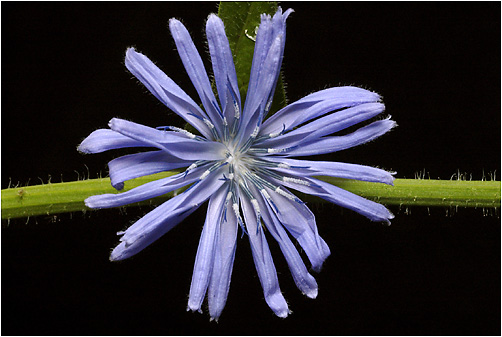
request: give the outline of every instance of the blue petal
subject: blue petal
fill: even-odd
[[[215,81],[221,105],[229,124],[233,121],[234,111],[233,96],[235,96],[238,106],[241,106],[237,77],[231,51],[222,20],[212,13],[208,18],[206,26],[206,32],[212,63]],[[234,94],[230,94],[229,90],[232,90]]]
[[[222,132],[221,134],[222,121],[221,114],[218,110],[217,102],[211,87],[209,79],[201,58],[185,26],[179,21],[175,19],[170,19],[169,24],[170,30],[177,47],[180,56],[186,70],[195,88],[210,119],[216,128],[221,139]]]
[[[113,118],[109,123],[111,129],[129,137],[166,151],[171,154],[181,159],[188,160],[220,160],[225,159],[225,154],[226,148],[221,142],[207,141],[201,141],[193,139],[189,139],[176,132],[166,131],[159,130],[139,124],[117,118]]]
[[[194,311],[201,311],[201,306],[203,302],[213,268],[216,244],[216,233],[220,226],[225,198],[228,190],[228,186],[224,186],[210,198],[205,222],[200,239],[196,257],[190,289],[188,304],[188,309]]]
[[[118,190],[123,189],[124,183],[125,181],[139,177],[189,166],[193,161],[186,161],[173,156],[164,151],[151,151],[149,152],[137,153],[123,156],[112,160],[108,163],[111,182],[112,186]]]
[[[318,293],[318,288],[317,283],[312,275],[308,271],[301,257],[288,235],[268,204],[263,199],[259,193],[254,193],[258,201],[262,216],[268,230],[277,241],[284,256],[285,257],[296,285],[304,294],[310,298],[316,298]]]
[[[107,129],[98,129],[93,132],[87,137],[86,137],[78,147],[78,151],[85,153],[99,153],[110,150],[129,147],[147,147],[152,146],[147,143],[139,141],[123,135],[115,131]]]
[[[365,103],[378,102],[381,97],[377,94],[360,88],[347,86],[349,87],[336,87],[323,90],[313,93],[297,101],[290,104],[271,116],[264,122],[260,132],[262,136],[278,132],[284,129],[289,130],[310,120],[321,116],[329,112],[342,108],[349,107]]]
[[[283,14],[280,6],[272,19],[267,15],[263,14],[261,17],[261,23],[258,29],[253,57],[252,66],[250,76],[246,101],[254,101],[257,97],[266,100],[272,96],[275,89],[275,84],[264,96],[263,92],[258,92],[260,88],[259,86],[260,78],[262,75],[263,66],[268,56],[270,49],[277,37],[281,36],[280,49],[278,57],[279,61],[272,70],[274,83],[277,81],[280,71],[286,36],[286,28],[285,23],[288,16],[293,10],[289,9]],[[244,114],[252,114],[255,110],[255,106],[249,106],[245,109]]]
[[[289,313],[289,309],[280,289],[276,271],[270,251],[264,234],[264,230],[257,230],[257,221],[254,210],[247,198],[241,198],[243,213],[255,265],[263,290],[266,302],[276,315],[285,318]]]
[[[270,46],[273,40],[273,30],[272,23],[268,15],[262,14],[261,18],[261,22],[257,32],[254,50],[253,57],[248,85],[248,89],[246,97],[246,101],[253,99],[254,94],[256,91],[261,68],[264,61],[265,60],[270,48]]]
[[[264,113],[264,117],[267,115],[270,109],[270,106],[266,107],[266,103],[267,104],[271,104],[275,92],[276,86],[280,73],[284,51],[286,39],[286,21],[289,16],[293,11],[293,9],[289,9],[283,14],[280,6],[277,11],[272,20],[272,23],[274,32],[273,36],[281,36],[281,52],[279,58],[279,63],[277,64],[277,68],[275,72],[276,76],[271,91],[269,95],[269,101],[263,103],[263,107],[268,108]]]
[[[394,121],[387,119],[378,121],[361,128],[350,134],[342,136],[335,136],[325,137],[305,145],[300,146],[283,153],[285,156],[308,156],[329,153],[339,151],[366,143],[379,137],[389,131],[397,125]]]
[[[183,220],[199,207],[195,207],[187,210],[181,207],[179,201],[180,195],[167,201],[153,210],[135,223],[131,228],[135,226],[139,226],[144,227],[144,230],[132,240],[126,241],[120,240],[122,241],[119,245],[115,247],[110,256],[110,260],[115,261],[126,259],[138,253],[158,239]]]
[[[95,209],[119,207],[125,205],[142,201],[159,196],[160,196],[197,181],[203,171],[210,167],[207,165],[192,170],[189,174],[182,173],[147,183],[122,193],[96,195],[88,197],[85,201],[86,206]]]
[[[239,135],[241,143],[246,141],[248,137],[252,134],[256,126],[260,124],[268,112],[272,101],[282,62],[286,35],[285,22],[292,10],[289,10],[283,15],[280,7],[272,19],[266,15],[262,15],[261,22],[257,33],[250,77],[246,99],[243,111],[242,128]]]
[[[254,91],[248,91],[244,108],[241,129],[238,136],[242,142],[245,142],[253,132],[258,124],[260,125],[264,115],[265,106],[269,99],[272,91],[275,87],[277,80],[277,75],[280,70],[282,38],[282,36],[276,37],[271,46],[268,54],[260,69],[260,75],[257,86]]]
[[[283,225],[299,243],[307,255],[315,271],[320,271],[324,261],[330,254],[329,248],[323,239],[319,236],[314,215],[304,203],[297,202],[268,189],[268,193],[277,207],[278,213],[271,207],[279,220]]]
[[[214,175],[222,173],[215,171],[212,175],[181,194],[167,201],[159,206],[139,220],[126,230],[120,241],[122,242],[111,252],[110,260],[121,260],[132,256],[139,252],[155,241],[193,212],[215,192],[219,189],[224,182],[218,179],[214,179]]]
[[[286,148],[300,146],[309,142],[334,133],[352,126],[359,123],[367,120],[383,112],[386,107],[380,103],[365,103],[353,107],[338,111],[315,120],[307,124],[278,137],[266,140],[258,145],[258,147],[273,148]],[[329,101],[318,104],[329,103]],[[329,109],[329,104],[327,104]]]
[[[191,98],[173,81],[144,55],[135,51],[134,48],[128,48],[126,54],[125,65],[133,75],[139,79],[149,90],[155,96],[170,109],[196,128],[203,135],[210,140],[213,137],[207,125],[203,123],[203,119],[208,117]]]
[[[368,218],[373,221],[390,223],[390,219],[394,218],[394,215],[384,206],[378,203],[371,201],[335,186],[320,180],[312,178],[303,178],[311,183],[312,186],[298,185],[287,182],[282,183],[289,187],[304,193],[317,196],[336,204],[342,207],[350,209]]]
[[[329,176],[341,178],[372,182],[377,182],[392,185],[394,180],[393,173],[380,169],[368,166],[338,162],[315,161],[299,160],[269,156],[267,160],[277,163],[282,163],[290,166],[290,168],[286,168],[276,167],[271,169],[297,177],[312,176]]]
[[[233,211],[228,211],[223,221],[221,222],[216,234],[215,253],[214,263],[211,276],[208,292],[208,300],[209,312],[212,319],[218,320],[226,303],[229,290],[236,249],[238,228],[237,219]]]

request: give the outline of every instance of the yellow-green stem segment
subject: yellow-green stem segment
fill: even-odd
[[[373,183],[328,177],[322,177],[321,179],[366,198],[388,205],[442,207],[458,207],[499,208],[501,204],[501,181],[469,181],[447,180],[409,179],[396,179],[393,186],[377,183]],[[110,186],[110,178],[102,178],[62,183],[52,183],[41,185],[10,188],[1,191],[1,219],[23,218],[40,215],[46,215],[89,210],[84,204],[84,200],[91,195],[110,193],[120,193]],[[173,171],[134,179],[126,182],[124,192],[147,182],[178,173]],[[171,197],[174,193],[170,193],[164,196],[131,205],[157,204]],[[321,198],[307,197],[306,202],[323,202]]]

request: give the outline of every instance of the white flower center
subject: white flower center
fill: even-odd
[[[236,174],[242,173],[248,170],[249,169],[248,165],[249,157],[245,152],[241,152],[237,150],[232,150],[228,149],[226,153],[226,158],[227,156],[226,162],[228,163],[229,167],[233,167],[233,169],[238,173]]]

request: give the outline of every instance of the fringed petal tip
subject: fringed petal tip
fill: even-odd
[[[394,219],[395,216],[394,215],[392,212],[388,211],[389,212],[389,216],[388,216],[387,220],[384,221],[384,223],[388,226],[392,225],[391,224],[391,221],[390,220]]]
[[[380,222],[388,225],[392,224],[389,222],[395,217],[393,213],[387,209],[384,205],[376,203],[374,203],[374,205],[373,209],[374,213],[372,214],[362,214],[364,215],[369,219],[374,222]]]
[[[380,210],[378,215],[376,214],[372,216],[365,215],[370,221],[375,222],[379,222],[388,226],[392,225],[390,220],[394,219],[394,214],[384,206],[380,204],[376,204],[379,206]]]
[[[119,119],[115,118],[113,118],[109,120],[108,125],[109,128],[115,131],[116,130],[114,130],[117,123],[118,123]]]
[[[304,295],[311,299],[316,299],[318,295],[318,289],[316,288],[314,289],[312,289],[307,292],[303,292]]]
[[[396,178],[393,176],[397,174],[397,172],[395,171],[388,171],[375,167],[375,168],[384,172],[384,174],[382,174],[381,179],[378,181],[377,182],[386,184],[387,185],[394,186],[394,182]]]
[[[114,205],[108,205],[111,196],[113,198],[114,194],[101,194],[99,195],[94,195],[89,197],[84,200],[85,205],[89,208],[94,209],[101,209],[105,208],[114,207]]]
[[[123,260],[123,258],[121,258],[121,254],[117,253],[117,249],[120,245],[119,243],[119,246],[115,247],[111,252],[109,257],[109,261],[113,262],[117,262],[118,261]]]
[[[86,148],[81,145],[83,144],[79,144],[77,147],[77,151],[82,154],[93,154],[87,150],[89,149],[86,149]]]
[[[201,314],[203,313],[201,308],[199,307],[193,307],[189,305],[191,304],[188,304],[186,308],[186,311],[197,312]]]
[[[77,147],[77,151],[83,154],[93,154],[102,152],[106,151],[106,146],[103,146],[107,141],[103,134],[110,130],[99,129],[94,131],[81,142]]]
[[[168,23],[169,27],[170,28],[175,25],[180,24],[182,23],[177,19],[175,18],[170,18]]]
[[[285,308],[287,309],[284,309],[280,311],[274,312],[276,315],[277,316],[281,318],[285,318],[284,319],[288,317],[288,315],[292,314],[293,313],[289,308]]]
[[[383,183],[387,184],[391,186],[394,186],[394,182],[396,178],[393,176],[397,174],[397,172],[395,171],[388,171],[389,176],[388,177],[388,181],[387,181]]]
[[[389,115],[384,118],[385,122],[386,120],[391,125],[388,131],[392,131],[391,130],[398,126],[397,122],[393,120],[391,120],[392,116],[390,115]]]
[[[128,47],[126,50],[126,59],[130,58],[134,54],[138,54],[138,51],[137,53],[134,47]]]
[[[291,8],[287,9],[283,14],[283,19],[286,20],[289,16],[291,14],[294,12],[296,12]],[[280,8],[279,6],[279,10],[282,10],[281,6]]]
[[[84,203],[86,207],[94,209],[99,207],[96,207],[95,202],[97,195],[96,195],[88,197],[84,201]]]
[[[183,25],[181,21],[175,18],[170,18],[169,21],[168,25],[172,36],[175,37],[175,36],[179,36],[180,32],[179,31],[180,28],[186,30],[185,26]]]
[[[219,24],[223,22],[222,21],[216,14],[212,13],[208,15],[206,22],[206,28],[209,25]]]

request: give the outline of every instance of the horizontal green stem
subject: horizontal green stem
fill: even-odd
[[[112,187],[109,178],[100,178],[77,181],[60,183],[51,183],[40,185],[3,189],[1,192],[2,210],[1,219],[20,218],[41,215],[49,215],[70,212],[91,210],[83,204],[86,198],[93,195],[109,193],[121,193]],[[126,182],[123,192],[148,182],[170,176],[179,172],[172,171],[138,178]],[[131,206],[136,206],[148,204],[153,204],[172,196],[172,192],[165,196],[134,204]]]
[[[327,177],[322,177],[321,179],[354,193],[386,205],[415,206],[472,207],[484,208],[501,206],[501,181],[475,181],[408,179],[396,179],[393,186],[382,184]],[[110,186],[110,178],[101,178],[80,181],[11,188],[2,190],[1,195],[2,219],[20,218],[41,215],[49,215],[68,212],[83,211],[89,210],[84,203],[85,198],[94,195],[108,193],[120,193]],[[167,172],[127,181],[124,192],[150,181],[169,176],[179,172]],[[172,192],[167,195],[132,205],[157,204],[172,196]],[[306,196],[308,202],[323,200]]]
[[[454,206],[463,207],[500,207],[501,203],[501,181],[473,181],[451,180],[406,179],[396,179],[393,186],[382,184],[327,177],[321,179],[354,193],[369,199],[387,205],[446,207]]]

